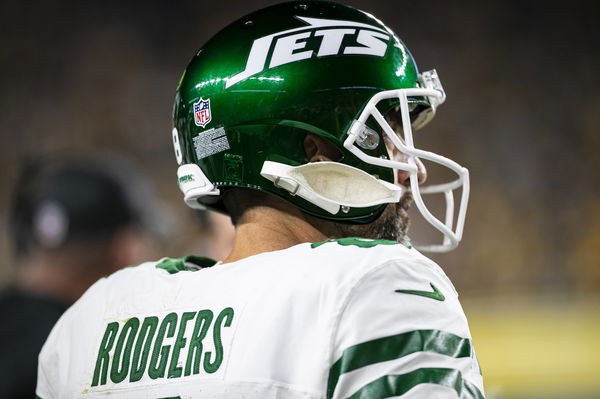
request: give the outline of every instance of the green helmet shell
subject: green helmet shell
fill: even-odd
[[[335,161],[355,167],[388,182],[394,182],[393,170],[363,162],[343,147],[349,127],[371,97],[381,91],[419,87],[417,67],[409,51],[396,35],[379,20],[365,12],[333,2],[305,1],[280,4],[254,12],[227,26],[200,48],[184,72],[177,89],[174,108],[174,138],[179,164],[196,164],[221,195],[228,187],[241,187],[261,190],[284,198],[305,212],[326,219],[358,222],[372,220],[384,210],[385,204],[361,208],[345,208],[334,215],[307,201],[277,186],[260,174],[264,161],[274,161],[294,166],[308,163],[303,144],[306,133],[312,133],[326,139],[339,149],[342,158]],[[224,211],[218,195],[197,198],[202,205]],[[364,150],[370,155],[383,158],[389,155],[381,139],[375,148]],[[390,99],[385,107],[390,108],[396,105]]]

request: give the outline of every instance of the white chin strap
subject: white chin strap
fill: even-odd
[[[357,168],[347,165],[334,162],[325,162],[311,163],[295,167],[277,162],[265,161],[261,170],[261,175],[271,181],[276,186],[284,189],[316,205],[334,215],[340,212],[345,213],[352,207],[368,207],[386,203],[394,203],[399,201],[402,196],[404,188],[379,179]],[[195,209],[203,209],[207,208],[197,199],[210,203],[211,197],[216,200],[220,194],[220,190],[216,188],[196,164],[183,164],[178,169],[178,183],[187,205]]]
[[[421,80],[426,88],[403,89],[380,92],[371,98],[359,117],[350,127],[348,131],[348,136],[344,143],[345,147],[360,159],[367,163],[399,170],[409,171],[410,175],[410,184],[415,205],[427,222],[443,234],[443,240],[442,244],[424,245],[414,244],[419,250],[431,252],[447,252],[457,247],[462,237],[469,193],[469,173],[467,169],[447,158],[431,152],[416,149],[413,144],[412,129],[408,104],[408,97],[426,97],[432,106],[432,111],[445,100],[445,95],[434,70],[423,74]],[[408,157],[407,162],[401,162],[369,156],[354,144],[359,144],[371,131],[365,124],[369,117],[374,118],[397,149]],[[419,187],[417,158],[430,161],[449,168],[457,174],[458,178],[448,183]],[[405,143],[403,143],[376,107],[379,102],[386,99],[399,99]],[[446,205],[446,209],[444,222],[435,217],[427,208],[422,198],[422,194],[444,194]],[[454,224],[454,203],[453,190],[463,187],[456,222]]]
[[[381,180],[357,168],[347,165],[334,162],[315,162],[293,167],[289,165],[265,160],[260,174],[274,183],[273,184],[316,205],[334,215],[341,211],[348,212],[350,207],[368,207],[385,203],[393,203],[399,201],[403,193],[403,188],[382,180]]]

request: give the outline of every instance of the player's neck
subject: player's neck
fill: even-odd
[[[329,237],[311,224],[306,216],[295,208],[285,210],[264,206],[249,208],[238,221],[232,250],[229,256],[225,259],[224,263],[231,262],[261,253],[284,249],[304,242],[317,242],[325,240]]]

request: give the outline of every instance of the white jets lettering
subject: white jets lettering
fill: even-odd
[[[225,87],[228,88],[256,74],[262,72],[265,68],[270,50],[273,49],[268,68],[272,68],[294,62],[311,58],[343,54],[356,54],[383,57],[386,53],[389,42],[390,36],[386,31],[378,27],[358,22],[301,17],[296,17],[309,25],[275,33],[258,39],[253,42],[244,71],[227,78]],[[321,38],[317,49],[308,49],[308,41],[312,38]],[[353,45],[343,45],[346,36],[354,36]]]
[[[387,43],[378,40],[378,38],[388,40],[389,36],[385,34],[380,33],[371,31],[361,30],[358,35],[357,42],[364,46],[356,46],[348,47],[344,50],[344,54],[360,54],[367,55],[382,56],[385,52],[387,48]]]
[[[269,67],[270,68],[289,63],[309,58],[311,57],[313,52],[312,50],[299,52],[294,51],[305,48],[307,43],[304,39],[308,38],[310,36],[310,32],[304,32],[281,38],[275,42],[275,46]]]
[[[320,30],[315,32],[315,36],[320,36],[323,38],[317,55],[318,57],[332,55],[337,55],[338,53],[345,35],[355,34],[356,29],[329,29],[327,30]]]

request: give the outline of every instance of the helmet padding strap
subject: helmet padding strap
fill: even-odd
[[[289,165],[271,161],[265,161],[261,171],[261,175],[271,181],[278,187],[285,189],[292,195],[296,195],[308,201],[334,215],[340,211],[340,207],[355,207],[360,208],[369,207],[381,204],[398,202],[402,196],[403,188],[382,180],[378,179],[359,169],[351,166],[335,162],[315,162],[293,167]]]

